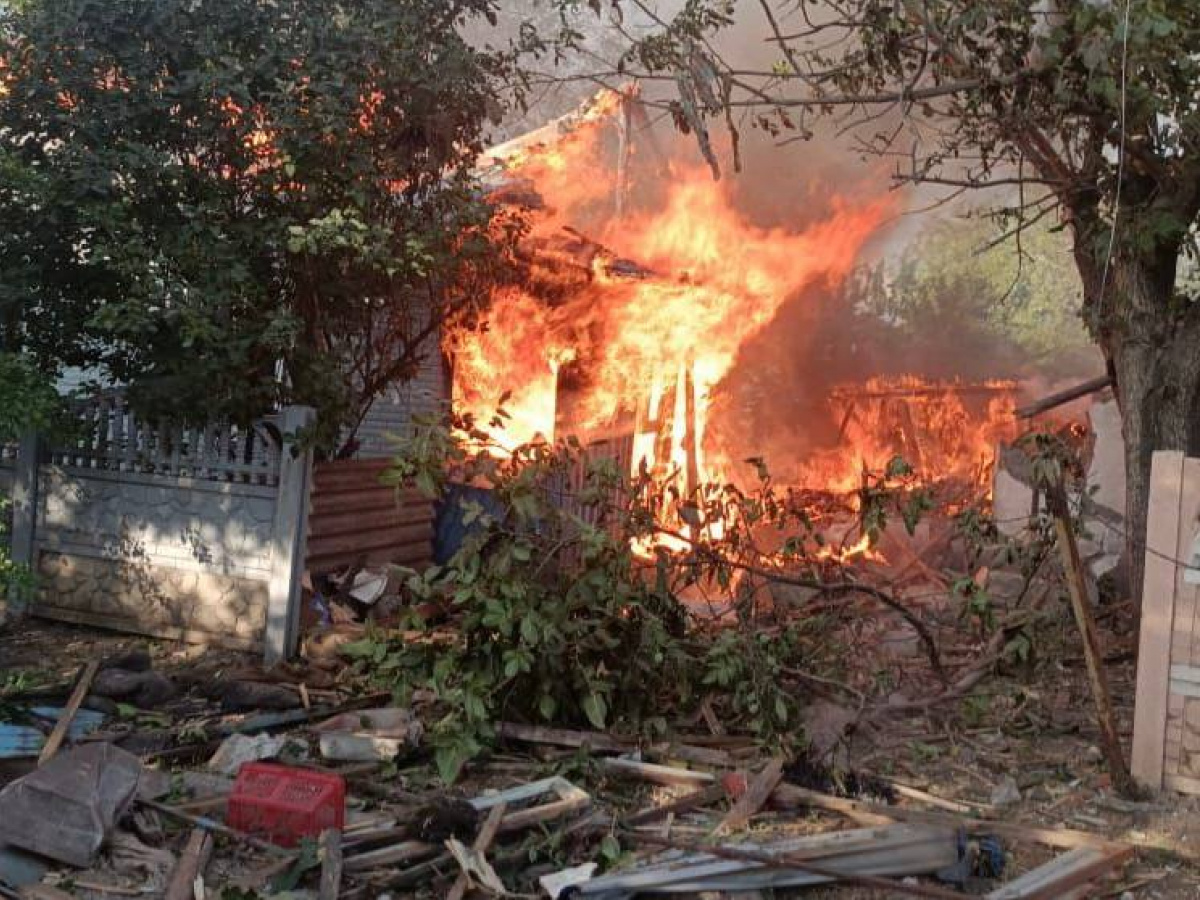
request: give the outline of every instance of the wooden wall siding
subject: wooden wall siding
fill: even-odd
[[[1132,766],[1134,777],[1151,789],[1169,788],[1190,793],[1200,793],[1200,587],[1186,565],[1200,525],[1200,459],[1185,458],[1182,453],[1156,452],[1153,463],[1139,655]]]
[[[577,465],[556,484],[551,486],[551,495],[555,504],[566,513],[576,515],[588,524],[596,525],[605,511],[598,506],[584,504],[578,499],[586,484],[588,467],[601,460],[610,459],[624,479],[631,470],[634,438],[632,434],[625,434],[591,442],[585,447]],[[618,488],[609,499],[610,504],[616,505],[624,502],[624,491]]]
[[[413,428],[412,418],[417,415],[434,415],[444,412],[450,392],[444,361],[440,348],[440,330],[426,342],[416,373],[410,380],[392,385],[373,403],[357,432],[359,447],[356,455],[364,458],[391,457],[395,451],[395,439],[411,436]]]
[[[307,569],[315,575],[340,571],[350,566],[362,564],[373,566],[396,564],[422,569],[433,563],[434,503],[415,490],[397,490],[380,483],[380,476],[390,463],[388,459],[353,459],[317,463],[314,468],[307,553]]]

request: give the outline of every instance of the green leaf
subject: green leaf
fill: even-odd
[[[603,697],[597,693],[590,693],[583,701],[582,708],[590,723],[597,729],[603,729],[606,725],[607,706]]]
[[[616,836],[612,834],[607,834],[602,840],[600,846],[600,852],[602,857],[607,861],[611,863],[619,858],[622,852],[620,843]]]

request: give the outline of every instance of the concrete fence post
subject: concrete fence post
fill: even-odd
[[[31,567],[35,565],[34,551],[37,521],[41,441],[38,434],[31,432],[22,436],[19,445],[11,493],[12,527],[10,537],[10,557],[15,564]],[[7,597],[0,597],[0,622],[24,611],[27,601],[14,586]]]
[[[296,443],[297,434],[315,421],[315,409],[303,406],[289,406],[282,410],[277,420],[282,438],[280,469],[273,530],[269,595],[264,645],[265,664],[269,666],[287,659],[294,653],[298,636],[302,578],[304,570],[312,463],[312,451],[302,451]]]

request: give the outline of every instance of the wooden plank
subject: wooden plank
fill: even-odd
[[[698,807],[704,807],[724,800],[727,796],[727,792],[723,784],[717,783],[705,788],[687,794],[674,801],[658,806],[649,807],[627,817],[622,824],[630,827],[644,825],[655,822],[677,813],[689,811]]]
[[[99,660],[92,660],[85,665],[64,709],[59,717],[38,758],[38,766],[43,765],[55,755],[65,739],[71,724],[83,701],[99,668]]]
[[[370,869],[414,861],[437,853],[439,848],[435,845],[421,841],[409,840],[391,846],[348,857],[344,860],[343,867],[346,872],[360,872]]]
[[[1075,386],[1048,396],[1016,410],[1016,417],[1021,418],[1029,418],[1077,399],[1107,388],[1111,386],[1111,377],[1107,374],[1092,379]]]
[[[1061,480],[1049,487],[1048,499],[1055,522],[1055,530],[1074,615],[1080,635],[1101,739],[1100,743],[1114,787],[1123,795],[1133,796],[1136,792],[1122,749],[1096,625],[1093,617],[1085,571],[1076,541],[1064,485]],[[1165,710],[1158,729],[1165,740]]]
[[[1106,851],[1097,848],[1083,847],[1065,853],[991,892],[986,895],[987,900],[1061,900],[1074,888],[1086,885],[1113,869],[1126,858],[1124,854]]]
[[[387,548],[371,551],[365,554],[338,554],[321,557],[308,557],[306,563],[308,570],[315,575],[341,571],[353,565],[361,564],[368,567],[376,567],[393,565],[422,570],[431,564],[433,560],[431,543],[426,542],[398,548]]]
[[[1200,685],[1200,667],[1173,663],[1170,667],[1170,681],[1180,681]]]
[[[1165,773],[1163,780],[1163,788],[1181,793],[1192,795],[1200,795],[1200,778],[1196,778],[1174,773]]]
[[[714,834],[727,834],[742,827],[764,806],[772,793],[782,780],[785,761],[782,757],[774,757],[764,769],[750,780],[746,790],[736,801],[731,809],[714,830]]]
[[[472,846],[473,850],[479,854],[484,854],[491,848],[506,812],[507,806],[504,802],[491,808]],[[461,872],[455,881],[445,900],[462,900],[471,884],[470,880],[465,872]]]
[[[343,865],[341,839],[341,832],[334,828],[323,831],[319,841],[319,852],[321,860],[321,870],[318,900],[337,900],[341,887]]]
[[[1183,454],[1178,452],[1158,452],[1153,455],[1146,543],[1146,555],[1138,658],[1134,732],[1131,757],[1131,768],[1134,779],[1152,791],[1162,787],[1170,657],[1169,649],[1172,642],[1176,575],[1173,560],[1177,545],[1183,477]]]
[[[1168,691],[1172,694],[1178,695],[1182,697],[1187,697],[1200,698],[1200,684],[1189,680],[1171,678],[1168,682]]]
[[[593,752],[629,753],[637,748],[635,743],[617,738],[600,732],[557,728],[508,722],[500,722],[495,725],[497,737],[510,740],[586,749]],[[641,747],[643,754],[651,755],[719,767],[732,767],[730,755],[720,750],[666,742],[660,742]]]
[[[659,784],[671,786],[700,787],[712,784],[716,779],[712,773],[652,764],[624,758],[605,758],[598,761],[600,768],[614,774],[624,775]]]
[[[1189,582],[1187,566],[1177,565],[1175,584],[1175,628],[1182,636],[1184,645],[1180,655],[1171,654],[1171,663],[1188,664],[1200,661],[1200,601],[1198,597],[1199,587]],[[1190,552],[1192,541],[1200,514],[1200,459],[1185,458],[1183,465],[1183,475],[1178,532],[1175,551],[1172,555],[1175,560],[1186,560]]]
[[[360,534],[375,531],[382,531],[416,525],[429,525],[433,518],[431,509],[391,507],[373,510],[356,510],[333,514],[325,513],[310,516],[310,541],[316,539],[326,539],[334,536]]]
[[[429,498],[407,492],[397,493],[387,488],[371,487],[338,492],[321,489],[314,490],[312,501],[314,515],[333,515],[359,511],[391,509],[420,510],[433,518],[434,504]]]
[[[193,828],[184,850],[179,858],[163,896],[164,900],[193,900],[195,895],[194,886],[197,878],[202,876],[213,850],[213,842],[211,834],[202,828]]]

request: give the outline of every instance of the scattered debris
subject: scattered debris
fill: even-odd
[[[17,711],[17,715],[29,724],[12,722],[0,723],[0,759],[15,759],[38,756],[46,745],[47,739],[45,732],[37,725],[48,722],[60,721],[64,713],[64,707],[35,706]],[[81,709],[72,716],[66,734],[67,741],[76,742],[102,725],[106,718],[103,713]]]
[[[303,705],[298,691],[278,684],[246,681],[222,682],[213,686],[213,691],[220,699],[223,710],[234,712],[272,710],[293,710]]]
[[[320,754],[327,760],[348,762],[385,761],[395,759],[400,753],[418,747],[423,733],[423,725],[408,710],[397,708],[382,708],[343,713],[318,725],[314,728],[319,734]]]
[[[162,674],[148,670],[131,671],[119,668],[106,668],[98,673],[91,687],[91,695],[127,703],[140,709],[154,709],[175,698],[179,692],[172,681]]]
[[[1000,779],[993,789],[990,796],[990,802],[993,807],[1002,808],[1016,804],[1021,801],[1021,793],[1016,780],[1012,776],[1006,775]]]
[[[357,601],[366,605],[372,605],[383,596],[388,584],[388,574],[384,572],[368,570],[362,570],[355,575],[347,592],[350,597]]]
[[[471,848],[467,848],[455,838],[448,838],[445,844],[462,871],[447,896],[447,900],[461,900],[473,886],[501,896],[508,893],[503,883],[485,857],[495,838],[502,822],[507,808],[506,804],[500,803],[492,807]]]
[[[582,884],[592,879],[598,867],[597,863],[591,862],[539,877],[539,884],[552,900],[558,900],[563,897],[568,889]]]
[[[281,736],[272,736],[265,733],[250,736],[238,733],[227,737],[207,763],[207,768],[214,773],[235,778],[245,763],[278,758],[288,743],[288,738]]]
[[[99,664],[96,660],[85,665],[67,703],[45,743],[38,757],[38,765],[44,765],[56,754],[67,736],[71,725],[97,673]]]
[[[319,842],[319,853],[321,865],[318,900],[337,900],[340,894],[343,873],[342,832],[335,828],[330,828],[322,832]]]
[[[164,900],[191,900],[194,896],[194,886],[198,878],[202,878],[213,848],[213,841],[210,832],[200,828],[195,828],[191,832],[183,852],[172,874],[164,896]]]
[[[880,829],[858,829],[765,844],[744,842],[735,847],[724,845],[673,855],[626,872],[594,878],[578,887],[579,897],[619,900],[646,892],[663,893],[691,893],[703,891],[744,891],[818,884],[841,878],[862,883],[881,875],[896,876],[928,874],[954,865],[959,859],[960,843],[954,830],[903,824]],[[640,839],[652,844],[674,848],[673,842],[644,835]],[[882,885],[898,893],[909,893],[890,880]],[[948,891],[934,896],[957,896]],[[836,865],[836,875],[826,874]]]
[[[93,743],[60,754],[32,773],[13,782],[0,792],[0,841],[73,866],[86,867],[91,863],[121,816],[133,800],[138,786],[141,764],[136,757],[108,743]]]

